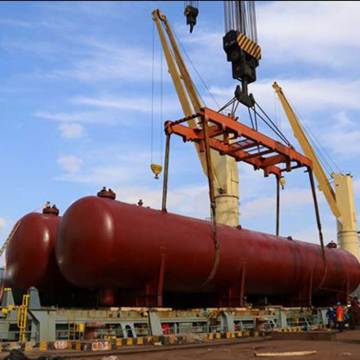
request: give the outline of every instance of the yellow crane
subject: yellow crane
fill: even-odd
[[[337,237],[339,246],[351,253],[360,261],[359,245],[357,225],[356,210],[353,191],[352,176],[348,174],[336,173],[331,174],[334,181],[334,186],[331,185],[314,149],[306,135],[304,130],[299,120],[279,85],[275,81],[273,87],[280,101],[292,128],[294,134],[306,156],[312,160],[313,164],[313,171],[317,180],[320,189],[323,193],[331,210],[337,221]]]
[[[191,116],[199,112],[204,105],[201,101],[196,88],[191,78],[184,61],[169,23],[165,15],[158,10],[153,10],[152,15],[154,20],[159,34],[160,40],[166,60],[169,72],[176,90],[183,112],[186,117]],[[225,224],[231,226],[237,226],[239,223],[239,206],[238,183],[238,170],[236,161],[232,157],[220,155],[217,151],[211,150],[211,157],[213,173],[215,202],[216,206],[216,223]],[[204,172],[207,173],[206,159],[203,151],[196,144],[196,149]],[[194,128],[198,126],[196,118],[188,121],[189,127]]]

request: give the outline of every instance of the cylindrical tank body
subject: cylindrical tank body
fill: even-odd
[[[38,213],[32,212],[22,217],[15,226],[8,243],[6,250],[5,266],[6,270],[6,282],[9,287],[26,290],[33,286],[40,290],[46,288],[52,288],[57,283],[61,277],[55,258],[54,249],[57,231],[60,220],[57,209],[49,207],[43,210],[43,213]]]
[[[33,212],[24,216],[16,223],[10,236],[9,242],[6,249],[5,268],[1,284],[1,288],[8,287],[12,289],[16,304],[21,303],[23,294],[27,292],[30,287],[35,287],[39,292],[41,304],[47,306],[54,305],[70,307],[71,306],[92,307],[96,306],[98,302],[98,298],[97,294],[87,289],[81,289],[77,288],[65,280],[59,269],[55,256],[55,244],[59,225],[61,221],[58,209],[54,206],[48,206],[44,208],[42,213],[37,213]],[[108,295],[105,299],[110,299]]]
[[[211,281],[207,281],[213,267],[215,256],[212,228],[209,222],[124,203],[108,198],[90,196],[83,198],[72,204],[63,217],[56,246],[56,255],[59,266],[66,279],[74,285],[85,288],[110,289],[127,289],[135,292],[139,289],[144,289],[145,294],[159,293],[218,294],[218,299],[257,295],[291,299],[292,304],[308,303],[311,296],[325,296],[347,294],[360,283],[360,265],[356,258],[347,252],[340,249],[325,249],[326,259],[324,263],[320,246],[308,243],[238,228],[218,225],[217,234],[220,245],[220,257],[215,275]],[[234,304],[230,301],[224,303]]]

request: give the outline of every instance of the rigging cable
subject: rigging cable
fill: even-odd
[[[163,115],[163,58],[164,56],[162,51],[161,50],[160,59],[160,123],[160,142],[159,140],[160,148],[160,164],[163,164],[163,124],[164,120]]]
[[[337,172],[343,173],[338,165],[334,160],[334,159],[327,154],[326,150],[322,147],[321,143],[317,138],[314,133],[311,132],[309,128],[308,128],[303,124],[301,124],[302,127],[312,144],[317,151],[319,156],[320,161],[324,167],[324,168],[328,167],[327,171],[330,178],[331,178],[331,173],[334,172],[334,168],[335,168],[339,171]],[[295,115],[299,118],[304,118],[299,116],[300,115],[298,111],[294,108]]]
[[[182,50],[194,71],[200,80],[202,84],[218,108],[219,107],[220,107],[218,102],[215,97],[211,92],[208,86],[205,81],[202,77],[200,73],[197,69],[191,58],[186,50],[185,46],[183,44],[178,37],[175,31],[173,30],[174,35]],[[205,103],[198,90],[194,84],[194,86],[195,90],[203,105],[204,104],[205,106]]]
[[[151,85],[151,124],[150,143],[150,164],[153,164],[154,138],[154,83],[154,79],[155,49],[155,24],[153,24],[152,33],[152,71],[151,78],[152,76]]]
[[[250,108],[248,108],[248,112],[251,123],[252,128],[255,130],[255,127],[251,113]]]
[[[260,117],[264,122],[264,123],[268,125],[270,129],[274,131],[282,141],[284,141],[288,146],[292,146],[291,144],[286,137],[277,126],[274,122],[262,108],[256,101],[253,111],[254,110],[256,115]],[[267,120],[266,120],[256,111],[256,107],[258,107]]]

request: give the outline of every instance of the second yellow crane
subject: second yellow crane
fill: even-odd
[[[356,211],[353,188],[352,176],[348,174],[336,173],[331,174],[334,181],[334,187],[330,183],[315,151],[308,138],[299,120],[279,85],[275,81],[273,87],[280,101],[292,128],[294,134],[306,156],[312,160],[313,164],[313,171],[317,180],[320,189],[323,193],[331,210],[337,221],[337,233],[338,243],[340,247],[348,251],[360,260],[359,245]]]

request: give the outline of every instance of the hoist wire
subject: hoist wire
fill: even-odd
[[[240,4],[242,5],[241,8],[242,12],[240,20],[242,22],[242,26],[243,30],[242,32],[248,36],[249,34],[249,30],[247,14],[247,8],[246,3],[245,1],[241,1]]]
[[[223,1],[224,11],[223,9],[224,16],[224,20],[225,32],[229,31],[227,30],[228,26],[227,24],[228,14],[228,10],[227,1]]]
[[[254,37],[253,39],[257,44],[258,40],[257,27],[256,14],[255,5],[255,1],[251,1],[252,11],[252,23],[254,31]]]
[[[232,30],[238,31],[244,34],[253,41],[257,42],[256,16],[255,11],[255,5],[254,1],[224,1],[224,14],[225,32]]]
[[[192,0],[188,1],[184,1],[184,10],[187,6],[191,6],[195,8],[198,8],[199,2],[198,0],[197,1],[195,0],[192,1]]]
[[[153,163],[154,133],[154,84],[155,80],[154,77],[155,57],[155,23],[153,23],[152,34],[152,70],[151,77],[152,75],[151,90],[151,131],[150,138],[151,136],[150,143],[150,158],[151,164]]]
[[[216,105],[219,108],[219,104],[215,97],[211,92],[208,86],[205,81],[202,77],[200,73],[197,69],[191,58],[188,54],[185,47],[178,37],[175,31],[173,29],[173,32],[177,42],[179,43],[183,53],[185,54],[185,56],[191,65],[194,71],[200,80],[202,84]],[[205,103],[198,90],[194,83],[193,85],[195,90],[203,105],[205,105]]]

